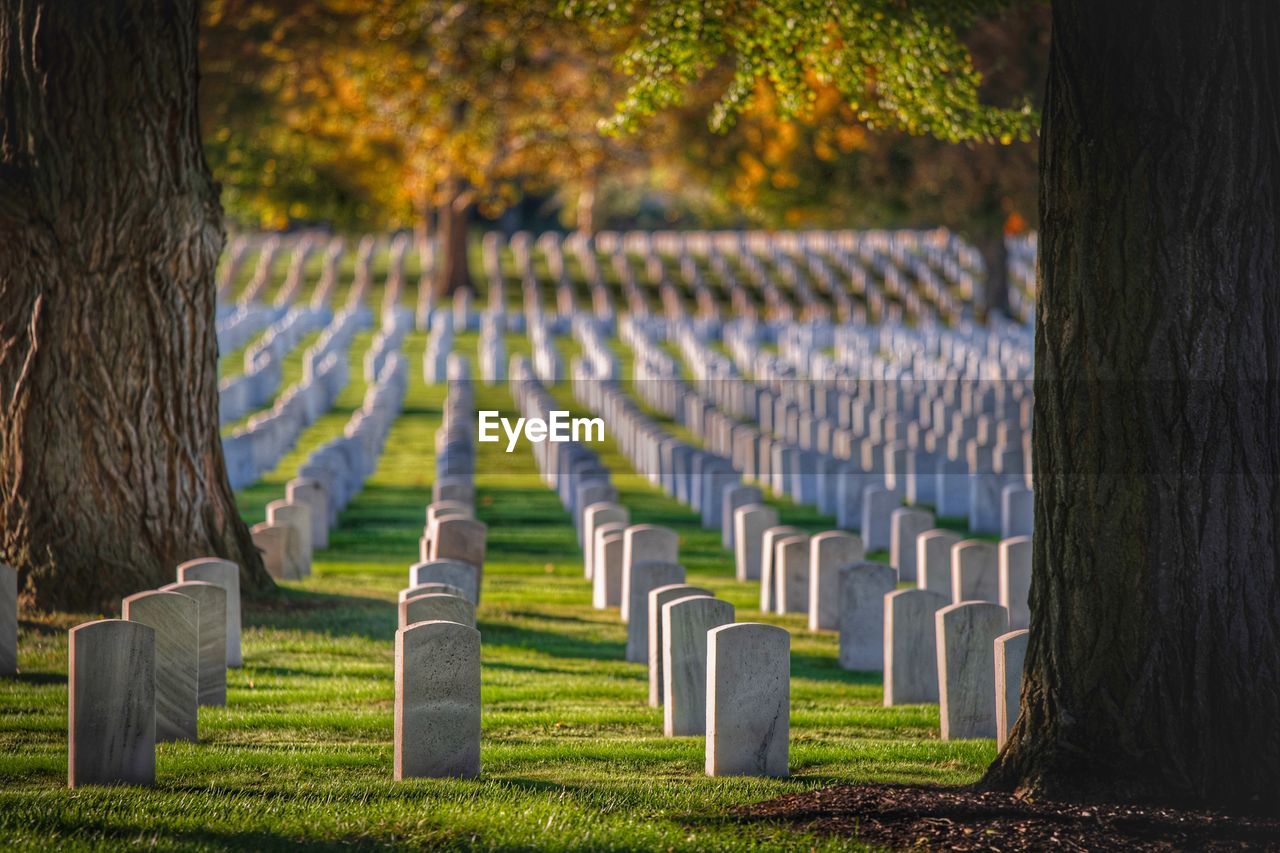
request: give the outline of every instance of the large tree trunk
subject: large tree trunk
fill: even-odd
[[[468,240],[473,204],[468,190],[458,187],[448,194],[448,200],[440,206],[437,213],[438,252],[434,273],[436,298],[448,297],[458,290],[474,290],[469,264],[468,249]]]
[[[198,4],[192,0],[159,3],[139,0],[88,3],[29,0],[0,3],[0,363],[0,557],[18,568],[26,602],[38,607],[112,612],[122,596],[174,580],[174,568],[189,557],[216,555],[238,561],[247,590],[262,590],[271,584],[236,508],[224,467],[219,436],[214,268],[223,240],[217,193],[203,157],[196,114]]]
[[[1042,154],[1041,275],[1037,323],[1034,458],[1037,477],[1031,631],[1020,718],[985,783],[1048,797],[1146,799],[1263,808],[1280,805],[1280,584],[1277,574],[1280,496],[1280,195],[1280,5],[1264,3],[1135,3],[1055,2]]]

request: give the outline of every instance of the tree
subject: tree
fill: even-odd
[[[219,434],[214,313],[214,267],[223,242],[218,196],[203,157],[196,116],[196,3],[119,0],[110,3],[0,2],[0,305],[0,558],[18,568],[24,596],[34,607],[97,611],[115,609],[121,596],[171,581],[176,564],[195,556],[216,555],[238,562],[246,590],[263,590],[272,585],[236,507],[223,464]]]
[[[525,192],[573,191],[586,203],[603,167],[640,161],[652,136],[610,138],[597,125],[622,93],[622,79],[611,63],[623,35],[602,39],[581,23],[559,15],[556,0],[515,4],[485,0],[379,0],[357,3],[350,0],[215,0],[206,18],[204,58],[216,76],[205,97],[206,129],[218,173],[228,181],[238,212],[276,227],[311,216],[326,216],[347,227],[434,227],[438,249],[433,271],[437,296],[471,286],[466,239],[477,212],[496,216]],[[591,204],[582,205],[583,219],[590,219]]]
[[[1171,801],[1263,808],[1280,805],[1280,576],[1277,572],[1280,446],[1277,439],[1280,312],[1277,177],[1280,173],[1280,121],[1274,53],[1280,44],[1280,8],[1265,4],[1166,4],[1145,0],[1124,4],[1056,0],[1042,133],[1040,301],[1037,310],[1035,468],[1037,475],[1031,631],[1019,722],[983,783],[1043,797]],[[638,79],[618,121],[623,126],[680,101],[684,88],[720,57],[732,56],[736,73],[718,120],[724,120],[766,78],[786,115],[804,103],[810,74],[839,88],[871,125],[889,124],[946,138],[996,138],[1024,127],[1017,115],[981,107],[973,68],[957,35],[966,31],[976,4],[876,2],[835,7],[797,2],[721,4],[636,4],[645,21],[627,60]],[[571,4],[606,19],[617,13],[607,0]]]
[[[1280,588],[1277,517],[1280,508],[1279,355],[1280,108],[1274,54],[1280,46],[1280,9],[1268,4],[1162,4],[1144,1],[1124,5],[1056,2],[1043,131],[1034,457],[1037,480],[1032,626],[1020,720],[987,782],[1063,797],[1155,798],[1243,807],[1280,805]]]

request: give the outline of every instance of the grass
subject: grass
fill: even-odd
[[[677,528],[689,582],[710,588],[737,607],[738,618],[783,625],[793,632],[790,779],[706,778],[701,738],[662,738],[660,709],[648,708],[645,666],[622,661],[626,633],[615,612],[593,610],[570,518],[538,476],[528,446],[479,445],[476,512],[490,527],[482,607],[483,776],[476,780],[392,781],[394,599],[415,556],[434,469],[433,444],[445,388],[423,384],[420,367],[425,336],[414,333],[406,342],[412,375],[403,416],[394,424],[377,472],[352,502],[306,581],[284,583],[277,598],[246,602],[243,667],[229,672],[228,707],[202,710],[200,743],[159,745],[156,788],[66,789],[66,628],[96,614],[79,614],[24,620],[20,631],[20,677],[0,682],[0,846],[11,850],[155,848],[168,850],[433,847],[464,849],[675,849],[846,848],[848,840],[814,838],[771,823],[738,824],[728,814],[734,805],[846,781],[971,783],[995,755],[991,741],[940,742],[936,706],[881,707],[880,676],[839,669],[835,634],[805,631],[803,617],[758,614],[756,585],[737,583],[717,531],[703,531],[694,515],[633,473],[611,439],[596,446],[634,520]],[[359,366],[372,335],[365,333],[352,344],[352,384],[273,473],[237,496],[245,520],[256,523],[310,450],[340,432],[366,390]],[[476,407],[515,415],[508,387],[476,385]],[[802,507],[788,519],[820,530],[826,520]],[[527,340],[510,335],[509,352],[528,352]],[[566,385],[551,391],[578,414]],[[458,348],[474,353],[475,335],[459,335]]]

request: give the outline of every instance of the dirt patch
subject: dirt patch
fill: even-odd
[[[975,792],[960,788],[888,785],[852,785],[800,793],[739,807],[733,811],[740,821],[781,821],[818,834],[847,836],[882,848],[963,851],[1069,851],[1280,850],[1280,818],[1233,815],[1147,806],[1029,803],[1008,794]]]

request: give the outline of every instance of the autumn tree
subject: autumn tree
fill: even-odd
[[[194,556],[217,555],[239,563],[245,589],[258,591],[272,585],[237,510],[225,471],[219,436],[214,270],[223,241],[218,195],[203,156],[196,116],[198,4],[189,1],[72,3],[29,0],[0,3],[0,306],[0,560],[18,568],[23,598],[36,607],[110,612],[124,595],[172,581],[175,565]]]
[[[563,17],[555,0],[516,4],[479,0],[380,0],[357,3],[352,0],[214,0],[207,15],[203,54],[213,76],[205,98],[206,131],[217,168],[237,206],[253,221],[277,227],[292,221],[323,217],[345,227],[402,227],[409,224],[436,234],[435,290],[442,295],[471,285],[467,253],[468,230],[477,211],[495,216],[526,192],[574,191],[579,202],[577,220],[590,230],[594,190],[604,173],[641,164],[653,136],[613,137],[600,133],[599,120],[610,113],[624,86],[612,60],[625,34],[603,39],[580,22]]]
[[[1280,489],[1279,393],[1280,288],[1276,287],[1280,109],[1275,54],[1280,44],[1280,8],[1272,4],[1170,4],[1139,0],[1125,4],[1056,0],[1041,135],[1039,300],[1036,319],[1035,530],[1030,639],[1019,720],[984,784],[1052,798],[1154,800],[1275,809],[1280,798],[1280,582],[1278,572]],[[607,21],[638,13],[643,31],[623,59],[636,82],[617,119],[623,128],[673,104],[714,64],[728,60],[735,72],[713,121],[723,122],[749,103],[761,79],[772,89],[783,115],[799,114],[814,96],[810,80],[837,87],[865,123],[952,139],[996,139],[1025,132],[1031,116],[984,106],[969,51],[962,40],[978,10],[999,11],[1002,3],[640,3],[625,7],[601,0],[571,0],[568,9]]]

